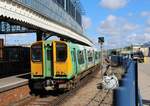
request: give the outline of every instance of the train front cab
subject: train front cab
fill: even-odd
[[[61,84],[66,83],[67,80],[71,78],[73,73],[72,72],[72,67],[70,50],[68,47],[67,43],[66,43],[62,41],[53,41],[51,42],[45,41],[41,42],[34,43],[31,47],[31,73],[30,88],[36,88],[41,89],[46,88],[53,88],[57,87]]]
[[[31,51],[30,55],[31,65],[31,79],[29,81],[29,87],[33,92],[38,89],[43,89],[45,85],[45,72],[44,67],[45,69],[44,64],[45,64],[44,61],[44,48],[43,43],[42,41],[38,41],[38,42],[32,44],[31,48],[30,52]]]

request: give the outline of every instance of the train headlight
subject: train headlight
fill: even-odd
[[[56,76],[67,76],[67,74],[65,72],[61,71],[57,71],[56,74]]]

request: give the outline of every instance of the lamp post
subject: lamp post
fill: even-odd
[[[101,59],[101,63],[100,68],[103,67],[103,49],[104,37],[98,37],[98,43],[100,44],[101,56],[100,55]],[[101,70],[101,78],[103,73]]]

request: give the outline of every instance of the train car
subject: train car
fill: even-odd
[[[85,71],[87,74],[89,68],[94,67],[94,66],[100,64],[99,51],[90,47],[85,46],[69,42],[61,41],[50,41],[46,40],[48,41],[36,41],[38,42],[32,44],[31,49],[31,78],[29,82],[29,86],[31,90],[40,89],[52,90],[56,89],[63,88],[71,89],[78,81],[82,76],[83,78]]]

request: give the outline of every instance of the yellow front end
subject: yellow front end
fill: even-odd
[[[31,47],[31,76],[34,77],[43,77],[43,64],[42,60],[44,59],[42,59],[43,55],[42,57],[43,52],[42,54],[43,51],[42,46],[42,42],[38,42],[34,43]]]
[[[41,63],[35,62],[31,62],[31,74],[34,76],[43,76],[42,65]]]
[[[71,56],[69,50],[69,49],[66,43],[62,41],[54,41],[53,44],[53,49],[54,47],[53,52],[53,56],[54,56],[53,58],[54,62],[53,66],[54,70],[54,78],[58,79],[56,78],[62,79],[60,78],[64,79],[69,78],[70,74],[71,76],[72,67],[71,60]]]

